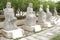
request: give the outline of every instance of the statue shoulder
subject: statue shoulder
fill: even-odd
[[[8,10],[6,9],[6,8],[2,10],[4,11]]]

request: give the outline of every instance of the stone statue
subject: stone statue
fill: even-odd
[[[43,27],[51,27],[52,26],[50,22],[47,22],[46,18],[47,16],[43,9],[43,5],[40,5],[39,12],[38,20],[38,24],[39,24]]]
[[[18,7],[16,15],[18,18],[20,15],[20,9]]]
[[[47,5],[47,10],[46,8],[47,16],[47,21],[50,21],[50,17],[52,17],[52,14],[49,9],[49,5]]]
[[[43,5],[40,5],[39,12],[38,21],[39,23],[43,23],[46,22],[46,14],[43,10]]]
[[[3,29],[7,30],[10,31],[8,30],[13,30],[17,28],[17,27],[16,23],[15,23],[17,19],[16,18],[15,16],[14,18],[14,10],[15,9],[11,8],[11,3],[9,2],[7,2],[6,7],[3,11],[4,11],[5,21],[4,20],[4,25]]]
[[[57,16],[58,14],[55,6],[54,8],[54,16]]]
[[[27,9],[26,20],[25,21],[25,25],[24,29],[30,31],[36,32],[41,30],[41,29],[40,25],[37,25],[36,22],[36,17],[35,12],[34,12],[32,7],[32,3],[29,3],[29,5]]]
[[[26,22],[28,26],[35,25],[36,23],[36,17],[34,13],[33,12],[32,3],[29,3],[29,5],[27,9],[26,20],[28,22]]]
[[[33,14],[33,10],[32,5],[34,4],[30,3],[29,2],[29,6],[27,8],[27,13],[28,15],[31,11]]]

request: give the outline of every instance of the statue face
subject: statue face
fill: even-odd
[[[40,5],[41,8],[43,8],[43,5]]]
[[[47,5],[47,8],[49,8],[49,5]]]
[[[11,3],[9,2],[7,2],[6,8],[11,8]]]
[[[29,7],[32,7],[32,3],[29,3]]]
[[[56,7],[53,8],[56,10]]]

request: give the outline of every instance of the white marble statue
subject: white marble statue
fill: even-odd
[[[27,22],[25,23],[29,26],[37,24],[36,23],[36,17],[34,13],[33,12],[32,3],[29,3],[29,5],[27,9],[26,20]]]
[[[25,27],[26,25],[25,29],[29,31],[36,31],[34,32],[39,31],[41,30],[41,29],[40,25],[36,25],[36,16],[34,12],[32,7],[32,3],[29,3],[29,5],[27,9],[26,19],[25,22]]]
[[[23,16],[25,16],[25,13],[24,15],[22,11],[19,10],[21,9],[18,8],[16,16],[18,17]]]
[[[60,16],[59,18],[58,13],[55,6],[54,9],[54,13],[53,17],[54,15],[54,20],[53,21],[56,26],[60,26]]]
[[[49,9],[49,5],[48,4],[46,9],[47,15],[47,21],[50,21],[50,19],[52,16],[52,14]]]
[[[11,3],[9,2],[7,2],[6,7],[3,11],[4,11],[5,21],[4,22],[4,26],[2,30],[2,33],[5,38],[6,36],[6,39],[9,39],[7,38],[12,39],[10,38],[15,39],[23,36],[24,32],[24,30],[20,28],[17,27],[16,22],[17,19],[16,18],[14,15],[14,10],[15,9],[11,8]]]
[[[38,20],[38,24],[39,24],[43,27],[51,27],[52,26],[50,22],[48,22],[46,18],[47,18],[47,16],[43,9],[43,5],[40,5],[39,12]]]
[[[18,7],[16,15],[18,18],[20,15],[20,9]]]
[[[54,8],[54,13],[50,20],[51,20],[51,24],[52,22],[55,26],[57,22],[57,21],[59,18],[58,19],[58,14],[55,6]]]
[[[55,6],[54,9],[54,16],[57,16],[58,14],[58,13]]]
[[[7,2],[6,8],[2,11],[4,11],[5,20],[3,29],[4,28],[6,30],[13,30],[17,28],[17,26],[15,22],[16,22],[16,17],[14,17],[14,10],[15,9],[11,8],[11,3],[9,2]]]
[[[39,11],[38,22],[38,23],[42,23],[46,22],[46,14],[43,9],[43,5],[40,5]]]

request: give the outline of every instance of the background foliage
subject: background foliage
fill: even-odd
[[[58,35],[53,36],[50,40],[60,40],[60,34],[56,34]]]
[[[38,11],[39,9],[40,4],[43,4],[44,8],[44,11],[46,11],[46,6],[49,5],[50,5],[50,11],[53,12],[54,7],[57,7],[57,11],[60,12],[60,2],[58,2],[56,3],[49,0],[48,2],[44,1],[44,2],[37,0],[0,0],[0,9],[1,11],[4,7],[5,9],[6,4],[8,1],[12,3],[12,6],[15,10],[16,12],[16,9],[20,8],[22,11],[26,11],[27,7],[30,2],[33,3],[33,7],[34,11]]]

